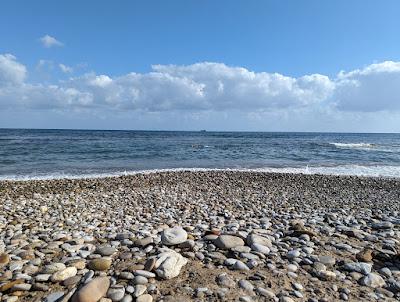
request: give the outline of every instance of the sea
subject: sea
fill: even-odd
[[[42,130],[20,129],[0,129],[0,180],[18,180],[115,176],[164,170],[205,170],[212,169],[235,170],[245,170],[287,173],[351,175],[400,178],[400,134],[329,133],[234,132],[184,131],[114,131],[92,130]]]

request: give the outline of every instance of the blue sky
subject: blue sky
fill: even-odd
[[[400,1],[364,1],[60,1],[2,1],[0,14],[0,127],[139,129],[183,129],[286,131],[333,131],[400,132],[400,33]]]

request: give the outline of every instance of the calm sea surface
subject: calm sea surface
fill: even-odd
[[[26,130],[0,129],[0,179],[15,179],[77,177],[127,174],[143,170],[188,168],[251,169],[264,171],[360,175],[400,177],[400,134],[355,134],[327,133],[274,133],[252,132],[203,132],[117,131],[55,130]]]

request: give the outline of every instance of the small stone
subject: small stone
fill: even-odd
[[[336,262],[336,259],[334,257],[328,256],[320,256],[319,258],[319,262],[325,265],[326,266],[334,266]]]
[[[43,273],[46,274],[53,274],[58,271],[62,270],[66,268],[66,265],[63,263],[51,263],[53,264],[46,265],[44,268]]]
[[[356,272],[361,273],[365,275],[371,272],[372,266],[371,264],[362,262],[353,262],[349,263],[346,263],[343,267],[344,270],[351,272]]]
[[[246,264],[239,260],[237,260],[233,266],[233,269],[236,270],[250,270],[250,269]]]
[[[142,295],[146,292],[147,288],[145,285],[144,285],[139,284],[135,286],[134,296],[137,298],[138,297]]]
[[[271,291],[260,287],[259,286],[256,290],[260,295],[265,297],[269,299],[273,299],[277,296]]]
[[[357,260],[358,260],[362,262],[371,262],[373,257],[372,254],[373,251],[370,249],[364,249],[363,251],[359,252],[356,256]]]
[[[244,279],[240,279],[238,283],[241,288],[249,292],[252,292],[254,290],[254,286],[248,281]]]
[[[64,296],[64,292],[58,291],[60,292],[55,292],[48,295],[44,300],[46,302],[55,302],[62,298]]]
[[[233,280],[225,273],[221,273],[223,274],[218,275],[216,279],[217,284],[220,286],[230,288],[235,286],[235,284],[234,280]]]
[[[10,258],[8,254],[4,253],[2,254],[0,254],[0,268],[5,266],[10,262]]]
[[[135,270],[134,273],[136,276],[142,276],[148,278],[155,278],[156,274],[153,273],[145,270]]]
[[[117,251],[115,247],[107,246],[99,246],[98,248],[97,246],[95,253],[100,254],[102,256],[110,256],[114,254]]]
[[[107,297],[111,299],[113,301],[119,301],[123,299],[125,295],[125,288],[122,286],[118,287],[110,287],[107,292]]]
[[[156,259],[155,258],[151,258],[149,259],[145,262],[144,269],[148,271],[152,271],[155,265],[156,261]]]
[[[154,241],[152,237],[146,237],[144,238],[138,239],[134,241],[134,245],[137,246],[141,247],[145,247],[153,243],[153,241]]]
[[[135,284],[141,284],[143,285],[148,283],[148,279],[146,277],[138,275],[139,276],[135,276],[133,282]]]
[[[287,253],[287,257],[288,259],[292,259],[300,257],[301,254],[299,250],[292,250]]]

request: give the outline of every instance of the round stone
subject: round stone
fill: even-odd
[[[166,245],[175,245],[180,244],[186,241],[188,236],[186,231],[181,227],[173,227],[175,228],[170,228],[166,229],[162,232],[161,239],[163,244]]]
[[[152,302],[153,300],[152,296],[149,294],[145,294],[143,295],[142,295],[138,297],[137,296],[136,302]]]
[[[90,261],[88,266],[90,270],[91,269],[97,271],[103,271],[108,270],[111,266],[112,261],[108,258],[98,258]]]
[[[361,279],[360,284],[366,286],[373,288],[378,288],[382,287],[386,284],[384,280],[380,275],[374,273],[370,273]]]

